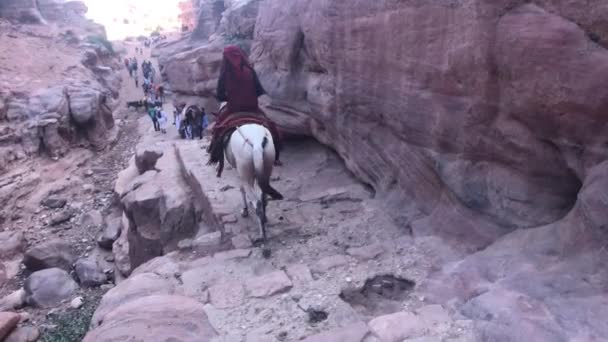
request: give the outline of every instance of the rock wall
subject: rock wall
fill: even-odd
[[[75,144],[103,150],[112,140],[114,132],[114,119],[112,114],[117,105],[121,79],[116,71],[120,66],[113,51],[106,41],[103,27],[92,23],[83,17],[86,7],[80,2],[59,3],[52,1],[38,1],[35,9],[50,20],[41,25],[15,25],[0,18],[0,28],[7,34],[0,37],[0,42],[4,48],[0,55],[7,65],[0,78],[0,169],[4,169],[10,162],[40,153],[45,153],[55,158],[62,156]],[[3,2],[2,16],[6,14],[6,6],[17,3]]]
[[[520,5],[516,2],[465,1],[458,4],[397,4],[390,2],[292,2],[290,7],[278,1],[266,1],[260,10],[252,58],[270,95],[269,108],[278,120],[287,112],[308,123],[308,132],[335,148],[360,177],[381,192],[400,192],[405,200],[415,199],[416,213],[429,214],[446,191],[466,206],[487,216],[505,227],[529,227],[556,221],[570,210],[588,168],[607,156],[602,146],[606,120],[601,113],[608,103],[606,96],[590,95],[608,70],[608,52],[592,41],[583,28],[537,5]]]
[[[163,58],[164,74],[176,93],[209,97],[213,95],[219,64],[219,49],[236,37],[253,38],[251,58],[269,95],[264,107],[287,131],[312,135],[335,149],[357,175],[399,206],[404,202],[414,203],[401,219],[407,221],[431,213],[445,195],[505,227],[530,227],[557,221],[571,209],[588,169],[606,157],[603,139],[606,120],[601,113],[608,103],[607,94],[596,94],[608,71],[608,52],[601,46],[608,37],[607,7],[596,2],[584,10],[562,1],[543,1],[536,4],[523,4],[519,1],[496,2],[473,0],[452,4],[433,4],[350,1],[343,2],[266,0],[242,2],[224,11],[216,30],[207,43],[190,43],[191,49],[177,53],[166,51]],[[209,12],[202,8],[198,26],[210,25]]]

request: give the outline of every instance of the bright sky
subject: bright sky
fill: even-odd
[[[172,31],[178,30],[180,25],[178,19],[180,12],[178,6],[179,0],[83,0],[89,8],[87,15],[89,18],[105,26],[108,37],[111,40],[123,39],[129,36],[147,35],[160,25],[163,29]]]

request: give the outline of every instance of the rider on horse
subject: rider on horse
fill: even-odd
[[[217,87],[217,101],[228,103],[219,112],[212,132],[213,136],[211,144],[207,150],[211,154],[210,163],[220,163],[217,176],[221,175],[221,169],[223,165],[223,156],[224,138],[227,132],[231,130],[236,123],[243,124],[249,118],[263,121],[263,125],[267,127],[273,136],[273,140],[277,146],[276,159],[275,163],[280,164],[279,158],[280,136],[276,125],[269,119],[259,107],[257,98],[265,93],[255,71],[249,62],[244,52],[238,46],[228,46],[224,49],[221,69]]]

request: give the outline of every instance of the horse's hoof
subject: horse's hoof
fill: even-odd
[[[270,248],[263,248],[262,253],[263,257],[267,259],[270,258],[271,254],[271,252]]]
[[[247,218],[249,215],[249,213],[247,209],[243,209],[241,212],[241,216],[244,218]]]

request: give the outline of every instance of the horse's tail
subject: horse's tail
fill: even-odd
[[[270,170],[267,170],[265,166],[264,151],[268,143],[268,138],[264,137],[260,145],[253,147],[253,155],[254,169],[257,183],[263,193],[268,194],[272,199],[277,200],[282,200],[284,196],[275,189],[270,185]]]

